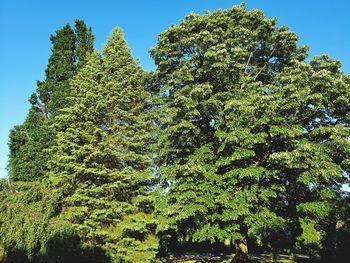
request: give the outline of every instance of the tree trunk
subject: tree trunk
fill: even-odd
[[[247,262],[249,262],[248,255],[248,248],[246,240],[242,240],[240,241],[236,241],[235,244],[235,255],[232,262],[242,263]]]

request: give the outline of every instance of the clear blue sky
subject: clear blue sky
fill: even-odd
[[[50,52],[50,46],[49,36],[66,23],[78,18],[84,19],[87,24],[91,26],[96,37],[95,45],[99,50],[114,26],[120,26],[123,30],[134,55],[139,58],[143,67],[149,70],[154,69],[154,65],[149,55],[148,50],[155,45],[158,33],[164,30],[172,24],[176,24],[187,14],[192,11],[202,13],[206,10],[214,10],[220,8],[228,8],[243,1],[223,0],[116,0],[81,1],[69,0],[52,1],[46,0],[0,0],[0,177],[4,177],[8,174],[6,170],[8,150],[7,144],[9,131],[14,125],[22,123],[27,113],[29,106],[28,99],[30,95],[36,88],[36,80],[42,80]],[[295,0],[291,1],[271,0],[246,0],[248,9],[258,8],[263,10],[268,17],[277,17],[280,25],[286,25],[299,35],[301,44],[308,44],[310,48],[310,55],[321,54],[328,54],[343,62],[343,71],[350,74],[350,0]]]

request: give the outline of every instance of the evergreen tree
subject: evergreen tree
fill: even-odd
[[[52,145],[52,141],[47,139],[53,137],[53,132],[49,125],[49,120],[32,108],[29,112],[29,113],[24,123],[13,128],[10,133],[10,141],[9,145],[10,149],[9,164],[9,178],[13,181],[32,181],[43,177],[47,171],[47,166],[48,156],[46,151]]]
[[[51,35],[50,38],[53,46],[51,55],[48,62],[48,65],[45,71],[45,81],[42,82],[38,81],[38,85],[37,92],[39,100],[35,101],[37,107],[41,108],[43,113],[47,116],[57,114],[59,108],[64,107],[66,98],[69,91],[69,79],[74,75],[75,67],[75,35],[73,30],[69,24],[66,24],[63,28],[57,31],[55,35]]]
[[[71,82],[72,94],[70,101],[70,107],[63,109],[61,114],[54,119],[58,131],[56,145],[52,150],[51,169],[51,179],[54,184],[64,196],[62,212],[60,217],[73,224],[79,232],[83,242],[104,248],[116,262],[149,262],[154,258],[157,247],[157,240],[153,234],[154,224],[151,214],[153,205],[147,188],[149,181],[149,168],[150,164],[147,146],[149,139],[149,124],[147,120],[147,116],[144,112],[147,96],[143,86],[145,74],[132,56],[120,29],[114,29],[103,50],[103,57],[97,51],[92,55],[86,65]]]
[[[85,64],[87,54],[92,52],[94,36],[82,20],[75,20],[75,31],[67,24],[50,37],[53,47],[46,71],[46,79],[42,82],[38,81],[38,87],[36,93],[33,93],[30,99],[31,108],[25,121],[22,125],[17,126],[11,131],[9,145],[10,150],[9,163],[9,177],[15,181],[19,180],[30,181],[43,178],[47,170],[48,154],[47,150],[51,147],[55,137],[55,133],[51,126],[52,124],[52,117],[58,114],[59,110],[67,105],[66,99],[69,94],[70,89],[69,80],[75,75],[77,70]]]
[[[75,20],[75,35],[76,39],[75,44],[76,45],[75,52],[75,61],[77,62],[76,67],[77,70],[81,69],[86,63],[87,59],[87,54],[91,53],[93,51],[94,37],[91,28],[87,28],[87,27],[83,20]]]
[[[156,108],[162,118],[159,128],[159,150],[157,154],[160,180],[158,208],[158,229],[160,233],[174,235],[179,241],[232,243],[239,253],[247,253],[247,241],[250,240],[275,252],[279,249],[293,248],[303,229],[310,231],[316,221],[329,213],[329,200],[340,193],[340,186],[346,179],[350,149],[349,140],[349,77],[340,72],[340,63],[325,56],[315,58],[309,63],[305,62],[307,47],[297,47],[297,36],[285,27],[276,27],[276,19],[268,19],[258,10],[246,11],[243,6],[201,15],[190,14],[178,25],[174,25],[159,35],[158,44],[151,52],[158,68],[154,75],[155,85],[160,88],[161,106]]]

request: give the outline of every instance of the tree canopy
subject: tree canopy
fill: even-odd
[[[64,109],[60,115],[55,118],[55,126],[58,132],[57,137],[57,144],[51,149],[53,156],[50,163],[51,179],[64,196],[63,210],[61,216],[73,224],[79,231],[84,242],[95,244],[105,248],[116,261],[119,257],[128,262],[137,259],[147,262],[153,258],[157,248],[157,240],[154,234],[154,222],[151,214],[153,205],[147,189],[150,180],[149,167],[150,163],[147,142],[149,138],[149,124],[144,113],[147,95],[142,85],[145,74],[131,54],[120,29],[116,28],[109,37],[101,55],[96,51],[89,59],[86,65],[71,82],[72,92],[69,98],[71,106]]]
[[[154,82],[159,91],[161,103],[156,109],[161,115],[158,146],[159,174],[160,183],[158,209],[158,230],[165,233],[176,233],[178,240],[196,242],[205,241],[234,243],[238,250],[246,250],[247,240],[262,246],[293,248],[297,238],[317,221],[326,216],[330,210],[328,201],[340,195],[342,183],[348,182],[349,140],[349,78],[340,71],[340,62],[325,56],[318,56],[307,62],[307,47],[297,45],[297,36],[286,27],[276,25],[276,19],[267,19],[260,10],[247,11],[241,6],[218,11],[202,15],[190,14],[178,25],[174,25],[159,35],[158,44],[151,52],[157,66],[154,76]]]
[[[57,31],[55,35],[51,35],[50,39],[53,46],[52,51],[45,73],[45,81],[37,81],[37,90],[32,95],[29,100],[31,107],[27,116],[23,124],[14,127],[11,131],[9,145],[10,150],[9,161],[9,177],[15,181],[28,181],[39,180],[43,178],[47,172],[48,150],[51,147],[55,137],[55,132],[52,128],[52,117],[58,114],[59,110],[67,106],[66,100],[70,92],[70,86],[69,81],[85,63],[87,54],[92,52],[94,37],[91,31],[82,20],[76,20],[74,31],[68,23],[61,29]]]
[[[76,20],[74,28],[67,24],[51,36],[52,50],[43,81],[38,81],[37,89],[30,99],[31,107],[24,123],[13,128],[10,133],[9,180],[0,180],[0,250],[4,249],[7,262],[170,262],[179,252],[226,252],[234,255],[232,262],[248,261],[248,253],[299,253],[322,257],[323,262],[347,262],[347,246],[350,239],[349,214],[349,194],[342,191],[342,185],[349,184],[350,152],[350,76],[343,73],[340,62],[326,55],[308,58],[308,47],[299,45],[297,35],[284,26],[277,26],[277,19],[269,19],[259,10],[247,11],[244,5],[198,15],[191,13],[177,25],[173,25],[158,35],[158,43],[150,52],[156,66],[155,72],[145,72],[133,56],[120,28],[114,28],[101,51],[93,50],[94,35],[82,20]]]

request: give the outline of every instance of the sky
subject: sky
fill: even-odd
[[[155,46],[158,34],[173,24],[176,24],[190,12],[202,13],[219,9],[229,8],[243,1],[215,0],[102,0],[95,1],[87,0],[63,0],[57,1],[41,0],[0,0],[0,177],[7,177],[6,169],[9,151],[7,146],[9,130],[15,125],[21,124],[24,120],[29,108],[28,97],[36,90],[36,80],[43,80],[51,46],[49,36],[68,22],[72,24],[76,18],[83,19],[92,29],[95,36],[95,47],[101,49],[108,35],[116,25],[122,28],[134,56],[138,58],[142,66],[147,70],[153,70],[155,66],[148,52],[151,47]],[[341,61],[343,65],[342,70],[350,75],[350,0],[295,0],[291,1],[273,0],[246,0],[247,9],[262,9],[267,17],[271,18],[276,17],[281,25],[286,25],[300,37],[300,44],[306,44],[310,46],[310,57],[319,54],[328,54],[332,57]]]

